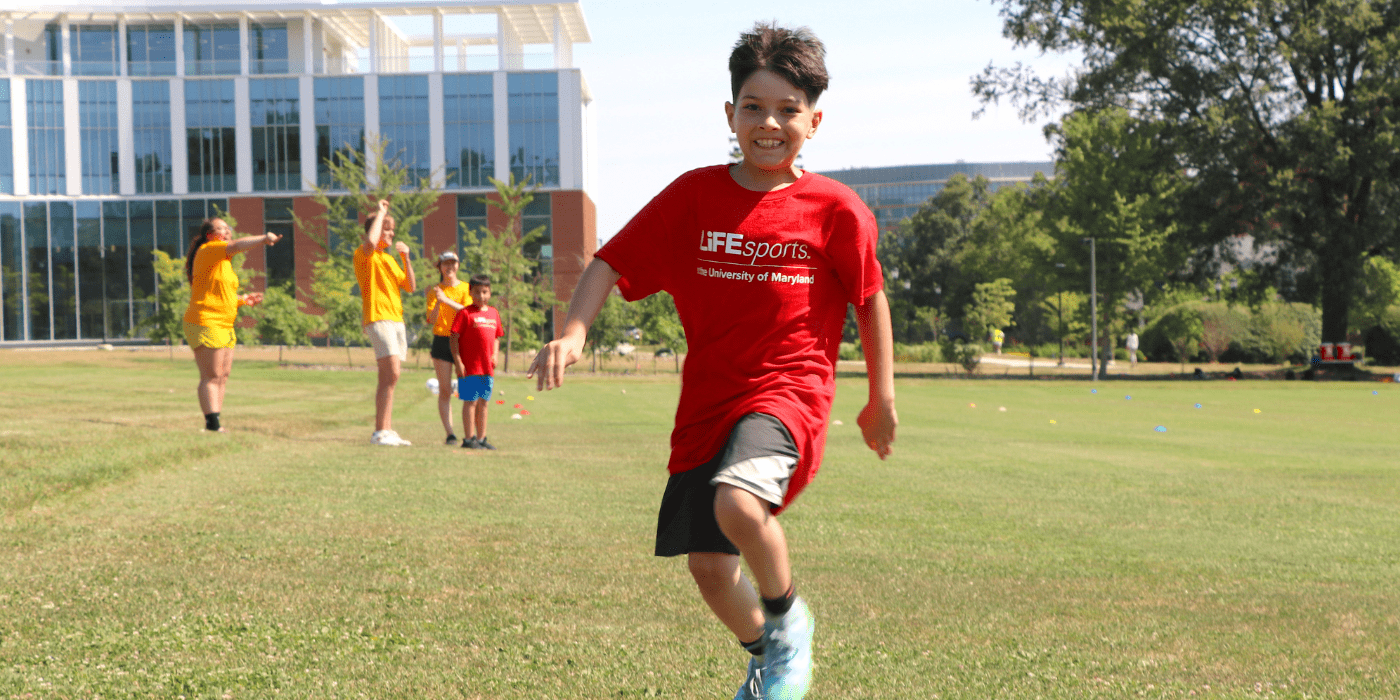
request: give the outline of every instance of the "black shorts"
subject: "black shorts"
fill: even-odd
[[[731,431],[725,446],[708,462],[691,470],[670,476],[663,497],[658,517],[655,555],[668,557],[693,552],[713,552],[738,555],[740,551],[720,530],[714,514],[714,502],[717,486],[710,483],[716,473],[725,467],[758,457],[779,456],[795,459],[799,457],[793,438],[781,421],[770,415],[754,412],[741,418]]]
[[[454,362],[451,354],[449,337],[435,335],[433,339],[430,355],[433,359],[450,363]]]

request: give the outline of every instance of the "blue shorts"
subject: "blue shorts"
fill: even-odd
[[[457,392],[460,399],[466,401],[486,400],[491,397],[493,389],[493,377],[489,375],[474,375],[457,378]]]

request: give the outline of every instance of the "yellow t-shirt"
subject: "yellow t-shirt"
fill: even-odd
[[[449,287],[441,283],[434,286],[442,289],[445,295],[450,299],[464,307],[469,306],[473,303],[469,291],[469,283],[460,280],[457,285]],[[433,333],[437,336],[449,336],[451,327],[456,313],[455,309],[444,305],[433,327]],[[436,294],[429,294],[427,298],[426,309],[430,316],[432,311],[439,303]]]
[[[393,256],[383,249],[367,255],[361,246],[356,248],[354,255],[354,270],[362,298],[363,325],[368,325],[380,320],[403,321],[402,306],[399,289],[406,289],[406,276]]]
[[[212,328],[232,328],[237,315],[238,301],[238,278],[233,269],[227,250],[229,243],[225,241],[211,241],[202,245],[196,252],[192,271],[191,300],[183,319],[185,323]]]

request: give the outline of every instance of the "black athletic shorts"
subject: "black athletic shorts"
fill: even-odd
[[[440,336],[434,335],[430,356],[434,359],[452,363],[453,359],[450,349],[450,340],[448,336]]]
[[[670,476],[663,497],[658,518],[655,555],[668,557],[693,552],[714,552],[738,555],[740,551],[720,530],[714,514],[714,502],[717,486],[710,483],[717,472],[725,467],[758,457],[775,456],[799,458],[795,443],[786,427],[776,417],[762,413],[752,413],[741,418],[732,429],[726,444],[709,462],[686,472]]]

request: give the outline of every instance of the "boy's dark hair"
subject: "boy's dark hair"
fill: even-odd
[[[829,78],[824,62],[825,50],[821,41],[806,27],[790,29],[777,26],[776,22],[770,23],[758,22],[751,31],[741,35],[729,58],[729,67],[734,104],[738,103],[740,89],[745,81],[759,70],[764,69],[774,72],[805,93],[809,103],[813,104],[828,86]]]
[[[484,274],[479,274],[471,277],[469,281],[469,286],[474,286],[491,287],[491,281],[489,276]]]

